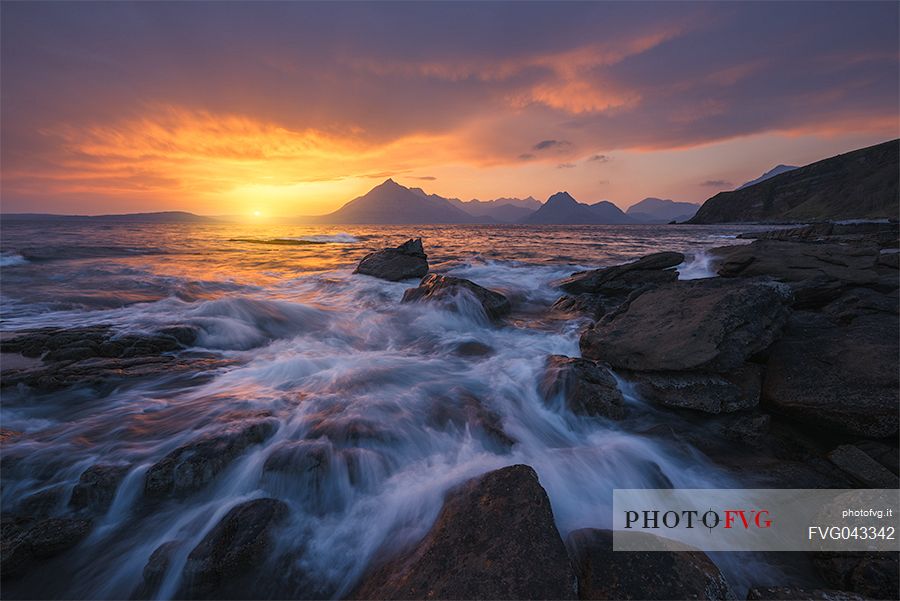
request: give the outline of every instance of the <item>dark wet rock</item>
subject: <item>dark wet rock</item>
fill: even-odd
[[[704,552],[696,551],[613,551],[613,536],[610,530],[582,529],[571,533],[567,541],[578,578],[579,599],[637,599],[644,600],[693,599],[702,600],[735,599],[723,575]]]
[[[751,447],[760,447],[764,442],[771,427],[771,416],[767,414],[751,413],[741,413],[737,414],[724,416],[711,422],[711,429],[720,437],[730,441],[742,443]]]
[[[860,449],[894,474],[896,475],[900,474],[900,455],[897,448],[880,442],[867,440],[857,441],[855,446]]]
[[[575,599],[575,576],[554,522],[549,500],[534,471],[529,466],[515,465],[491,472],[467,482],[449,492],[437,520],[427,535],[410,550],[366,573],[352,597],[361,599]]]
[[[877,260],[877,264],[883,267],[894,269],[900,269],[900,253],[896,252],[881,252]]]
[[[0,575],[5,579],[19,576],[32,568],[37,561],[53,557],[73,547],[86,537],[91,528],[91,522],[86,520],[63,518],[48,518],[34,522],[27,518],[18,518],[4,515],[0,529]]]
[[[196,336],[196,330],[187,326],[168,328],[153,334],[119,334],[108,325],[99,325],[76,328],[45,328],[12,333],[14,335],[2,338],[2,352],[19,353],[27,357],[43,357],[45,361],[77,361],[90,358],[129,358],[160,354],[179,350],[192,342]]]
[[[508,435],[504,429],[501,416],[487,407],[481,400],[469,393],[464,391],[459,393],[453,398],[443,399],[435,404],[429,416],[428,422],[431,427],[444,430],[451,425],[461,429],[467,427],[477,432],[481,432],[501,450],[507,451],[516,443],[515,439]]]
[[[227,591],[230,581],[258,567],[266,560],[271,544],[272,531],[288,512],[288,505],[276,499],[264,498],[249,501],[233,507],[189,554],[183,571],[182,588],[178,596],[184,598],[209,598],[232,597]]]
[[[552,355],[547,358],[545,372],[540,383],[540,388],[545,400],[551,400],[561,394],[567,410],[578,415],[603,416],[612,419],[622,419],[625,415],[625,402],[614,377],[606,367],[589,360],[558,355]]]
[[[288,474],[296,478],[298,482],[313,492],[321,489],[329,475],[339,468],[345,472],[351,485],[357,483],[362,479],[363,462],[374,457],[381,460],[372,450],[361,448],[336,448],[325,439],[286,442],[276,447],[267,458],[264,465],[264,471]]]
[[[812,589],[784,586],[786,587],[754,587],[749,589],[747,596],[747,601],[866,601],[866,597],[854,593],[830,589]]]
[[[846,285],[863,286],[875,284],[878,280],[878,274],[875,268],[880,249],[873,245],[852,245],[832,243],[817,244],[771,240],[759,240],[748,245],[729,246],[712,249],[710,253],[715,256],[719,267],[718,274],[726,278],[767,276],[783,282],[800,282],[814,278],[819,278],[826,281],[836,280]]]
[[[17,513],[31,517],[47,517],[63,507],[67,487],[59,484],[31,494],[23,498],[17,505]]]
[[[182,545],[182,541],[167,541],[153,551],[143,569],[143,585],[142,592],[137,593],[134,597],[139,598],[150,597],[154,591],[161,583],[172,563],[173,556]]]
[[[82,473],[78,482],[73,489],[69,503],[74,509],[88,509],[92,511],[103,512],[107,510],[114,499],[119,485],[130,469],[126,466],[97,464],[89,468]]]
[[[790,319],[782,337],[769,351],[762,393],[763,402],[774,410],[809,425],[824,426],[835,431],[872,438],[896,436],[898,431],[898,379],[897,358],[900,353],[900,323],[897,316],[884,314],[860,316],[847,325],[837,324],[823,315],[809,312],[797,312]]]
[[[556,300],[551,307],[551,311],[565,315],[570,315],[575,314],[584,316],[594,320],[598,320],[617,304],[610,300],[599,294],[584,293],[571,296],[565,295]]]
[[[494,349],[488,345],[475,340],[470,340],[458,344],[455,348],[455,353],[461,356],[474,357],[488,356],[494,354]]]
[[[609,315],[582,334],[580,344],[583,357],[605,362],[616,368],[640,371],[678,371],[727,372],[741,367],[747,358],[767,348],[779,333],[789,314],[787,305],[791,295],[784,285],[766,282],[751,282],[741,283],[715,278],[675,282],[641,294],[621,310]]]
[[[423,277],[428,273],[428,267],[427,256],[424,251],[421,238],[408,240],[396,248],[386,248],[366,255],[360,262],[353,272],[392,281]]]
[[[884,294],[871,289],[863,288],[854,288],[848,290],[823,308],[822,312],[831,317],[840,323],[849,323],[859,316],[882,314],[897,315],[900,311],[900,299],[896,292],[889,294]]]
[[[210,482],[250,446],[261,443],[270,437],[277,428],[275,420],[263,419],[232,424],[221,431],[206,435],[175,449],[151,467],[145,477],[144,492],[149,497],[160,497],[168,495],[186,494],[201,488]]]
[[[669,269],[684,262],[684,254],[675,252],[662,252],[648,255],[630,263],[599,269],[575,273],[557,283],[558,287],[571,294],[592,293],[601,293],[609,295],[622,295],[647,285],[656,285],[677,280],[677,271]]]
[[[759,404],[761,380],[759,367],[751,364],[746,364],[741,367],[723,374],[686,372],[630,372],[625,376],[635,384],[635,390],[641,398],[664,406],[696,410],[714,414],[731,412],[754,408]]]
[[[844,591],[850,591],[871,599],[897,599],[900,588],[900,554],[888,552],[820,552],[813,554],[813,562],[819,573],[830,587]]]
[[[488,316],[493,319],[497,319],[509,313],[511,309],[510,303],[506,296],[485,288],[465,279],[445,275],[431,274],[424,277],[417,288],[407,289],[403,296],[403,302],[415,302],[450,298],[461,293],[469,293],[481,304]]]
[[[320,438],[326,438],[336,445],[345,446],[356,446],[362,443],[386,443],[395,441],[397,437],[395,433],[387,429],[380,422],[351,415],[337,414],[326,416],[314,423],[306,433],[305,438],[312,440]]]
[[[900,488],[900,480],[897,475],[891,472],[862,450],[852,445],[840,445],[828,454],[828,459],[855,480],[866,487],[875,488],[891,489]]]

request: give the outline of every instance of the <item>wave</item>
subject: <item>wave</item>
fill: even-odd
[[[0,257],[0,267],[8,267],[24,265],[30,262],[24,257],[18,254],[14,253],[3,253]]]
[[[317,243],[328,243],[347,244],[359,242],[360,239],[348,233],[345,233],[341,233],[326,235],[314,235],[302,237],[297,239]]]

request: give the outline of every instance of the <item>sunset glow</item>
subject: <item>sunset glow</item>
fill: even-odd
[[[698,202],[716,192],[707,182],[742,183],[779,163],[802,164],[897,136],[897,5],[784,5],[778,29],[754,5],[662,4],[652,10],[611,3],[578,5],[554,14],[546,5],[374,5],[353,8],[311,3],[230,5],[208,16],[200,5],[5,4],[3,8],[3,210],[73,213],[186,210],[202,214],[314,215],[328,212],[387,177],[449,197],[547,196],[563,188],[590,203],[607,198],[623,208],[648,195]],[[699,44],[722,52],[699,55]],[[115,21],[116,35],[101,35]],[[542,34],[552,20],[554,36]]]

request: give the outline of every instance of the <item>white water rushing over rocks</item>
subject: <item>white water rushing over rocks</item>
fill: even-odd
[[[578,333],[585,321],[559,318],[547,310],[561,293],[548,284],[576,270],[623,262],[661,249],[687,252],[685,272],[690,278],[711,274],[702,249],[740,241],[730,237],[746,228],[665,226],[505,227],[346,227],[49,224],[9,224],[3,230],[3,257],[21,257],[3,268],[2,330],[110,324],[121,333],[152,332],[170,324],[199,327],[196,348],[185,351],[231,360],[210,372],[161,374],[98,391],[85,386],[44,393],[5,389],[0,417],[4,428],[23,433],[4,446],[4,455],[17,458],[14,469],[3,469],[3,510],[30,494],[60,486],[70,490],[85,469],[98,462],[129,466],[111,507],[86,539],[40,572],[9,587],[11,593],[37,597],[128,598],[140,583],[148,556],[164,542],[181,541],[157,597],[173,598],[187,554],[232,506],[252,498],[273,497],[288,503],[290,516],[276,531],[281,583],[260,583],[259,596],[340,597],[350,591],[371,560],[420,538],[432,524],[449,487],[490,470],[519,462],[533,466],[549,496],[561,535],[582,527],[610,528],[613,488],[740,487],[740,483],[692,449],[669,444],[649,432],[654,425],[679,423],[624,389],[631,411],[623,422],[576,416],[540,397],[537,388],[547,354],[578,356]],[[417,282],[392,283],[350,273],[364,253],[421,235],[433,271],[465,278],[508,295],[514,307],[510,318],[492,325],[479,305],[459,296],[454,306],[399,303],[404,290]],[[274,436],[244,452],[206,487],[190,495],[147,504],[143,499],[144,477],[150,466],[179,446],[234,422],[263,415],[278,422]],[[357,470],[335,461],[326,473],[301,475],[263,470],[267,457],[286,442],[304,440],[313,433],[326,432],[333,451],[356,448]],[[500,416],[505,433],[517,442],[508,451],[482,431],[434,419],[434,414],[471,396]],[[746,587],[745,571],[753,571],[757,585],[767,572],[747,559],[715,558],[736,588]],[[461,353],[460,344],[476,342],[489,348],[484,354]],[[302,240],[313,244],[273,245],[272,239]]]

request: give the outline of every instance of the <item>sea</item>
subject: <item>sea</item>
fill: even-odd
[[[196,346],[183,352],[224,359],[197,373],[161,373],[99,390],[89,385],[50,392],[4,387],[0,409],[2,428],[21,433],[3,445],[3,456],[19,458],[14,469],[2,470],[2,505],[5,512],[27,496],[59,487],[71,490],[84,470],[97,462],[129,468],[110,508],[76,550],[49,561],[35,574],[4,585],[4,597],[128,599],[139,585],[147,559],[163,542],[181,543],[156,597],[174,598],[187,555],[232,506],[254,498],[273,497],[287,502],[291,514],[275,534],[283,579],[259,583],[259,597],[338,598],[350,592],[369,564],[420,539],[433,523],[449,488],[489,470],[520,463],[533,466],[548,494],[561,536],[582,527],[610,528],[614,488],[740,488],[742,482],[695,449],[655,435],[654,426],[691,427],[677,416],[646,403],[621,381],[630,414],[622,422],[574,415],[557,399],[545,400],[537,389],[548,354],[579,356],[578,337],[588,319],[556,314],[549,308],[562,293],[552,283],[573,272],[626,262],[656,251],[682,251],[687,260],[677,268],[682,279],[714,276],[707,253],[711,247],[749,242],[735,236],[754,227],[663,225],[593,226],[335,226],[168,224],[80,222],[6,222],[0,231],[0,328],[5,335],[20,330],[108,324],[122,334],[149,332],[180,324],[198,328]],[[273,437],[242,454],[204,490],[150,505],[142,499],[145,472],[169,452],[244,415],[270,415],[279,425]],[[432,272],[465,278],[509,296],[514,312],[495,324],[466,296],[447,304],[401,303],[403,292],[417,281],[391,282],[351,273],[368,252],[422,237]],[[326,431],[357,433],[325,444],[358,447],[360,464],[354,476],[339,461],[307,478],[264,471],[265,459],[276,449],[322,429]],[[435,409],[472,397],[501,418],[503,429],[516,443],[508,450],[467,424],[435,422]],[[725,554],[714,558],[737,592],[752,584],[785,584],[777,569],[758,558]],[[459,352],[476,341],[481,354]]]

